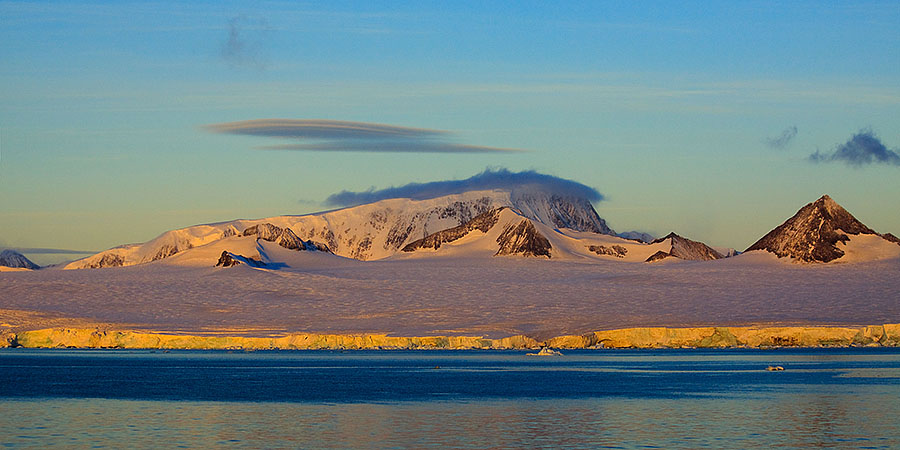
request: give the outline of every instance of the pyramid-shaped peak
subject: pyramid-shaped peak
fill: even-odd
[[[845,253],[835,245],[839,242],[846,243],[850,238],[846,235],[878,234],[862,223],[829,196],[824,195],[817,200],[802,207],[795,215],[773,230],[746,250],[764,250],[774,253],[780,257],[787,256],[802,262],[828,262],[842,257]]]
[[[827,194],[825,194],[811,204],[823,207],[830,210],[839,209],[843,210],[845,208],[839,204],[832,198]]]

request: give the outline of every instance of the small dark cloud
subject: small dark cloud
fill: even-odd
[[[833,162],[842,162],[850,166],[859,167],[875,164],[880,164],[900,166],[900,154],[895,150],[888,149],[871,129],[863,129],[855,134],[846,142],[837,146],[832,153],[824,153],[817,151],[809,156],[809,160],[814,163]]]
[[[263,44],[265,32],[268,28],[268,22],[264,19],[252,19],[243,15],[239,15],[230,19],[227,26],[228,34],[226,39],[222,45],[221,56],[225,62],[233,67],[252,68],[262,70],[266,68],[265,58],[263,54]]]
[[[791,126],[782,131],[782,132],[779,136],[775,137],[769,137],[765,139],[766,145],[771,148],[778,149],[782,149],[788,146],[791,142],[796,136],[798,132],[798,128],[795,126]]]
[[[477,190],[503,189],[512,191],[514,195],[536,189],[551,192],[559,195],[583,198],[593,201],[601,201],[605,197],[595,189],[574,181],[532,171],[513,172],[502,169],[488,169],[468,179],[440,181],[424,183],[411,183],[406,185],[378,190],[372,189],[360,192],[343,191],[329,196],[324,203],[334,206],[351,206],[395,198],[408,198],[416,200],[422,200]]]
[[[328,152],[388,152],[411,153],[501,153],[520,152],[524,150],[461,144],[450,141],[451,134],[446,131],[361,122],[309,119],[261,119],[206,125],[207,130],[217,133],[279,138],[298,140],[300,143],[265,145],[256,148],[267,150],[315,151]]]

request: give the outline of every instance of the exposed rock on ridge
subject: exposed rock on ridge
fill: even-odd
[[[253,267],[264,267],[267,265],[261,261],[236,254],[227,251],[223,251],[215,267],[231,267],[243,264]]]
[[[890,242],[897,242],[897,238],[890,234],[880,235],[862,223],[827,195],[825,195],[817,200],[804,206],[792,217],[771,231],[747,249],[747,251],[764,250],[773,253],[779,257],[789,257],[801,262],[829,262],[843,257],[845,252],[836,246],[838,242],[847,243],[850,239],[848,235],[878,235]]]
[[[653,241],[651,244],[656,244],[671,240],[671,248],[668,252],[664,251],[659,251],[648,258],[645,262],[652,262],[664,259],[668,257],[674,257],[685,260],[700,260],[704,261],[720,259],[726,257],[712,248],[701,242],[694,241],[680,236],[673,232],[668,235]]]
[[[441,247],[442,243],[447,243],[455,241],[467,235],[471,232],[476,230],[486,233],[495,226],[499,218],[500,212],[507,208],[498,208],[483,213],[461,225],[434,233],[416,241],[410,243],[403,247],[402,251],[407,252],[412,252],[418,249],[430,248],[435,250]]]
[[[543,256],[550,258],[551,245],[548,239],[537,230],[531,220],[524,219],[516,225],[508,224],[504,230],[496,240],[500,247],[495,256],[504,255]]]
[[[278,227],[269,223],[264,223],[249,227],[242,232],[241,236],[255,236],[259,239],[275,243],[287,249],[301,251],[318,251],[332,253],[330,249],[324,244],[316,243],[310,240],[305,241],[296,236],[291,229]]]

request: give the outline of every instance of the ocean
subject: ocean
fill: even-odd
[[[848,348],[843,349],[603,350],[563,351],[564,356],[529,356],[523,351],[212,351],[52,350],[0,349],[0,448],[622,448],[769,448],[773,447],[900,448],[900,349]],[[768,366],[783,366],[784,371],[767,371]]]

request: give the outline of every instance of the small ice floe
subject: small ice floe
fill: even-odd
[[[528,353],[525,355],[530,356],[560,356],[564,355],[560,352],[547,347],[543,347],[538,353]]]
[[[783,366],[769,366],[765,369],[768,371],[783,371],[785,370]]]

